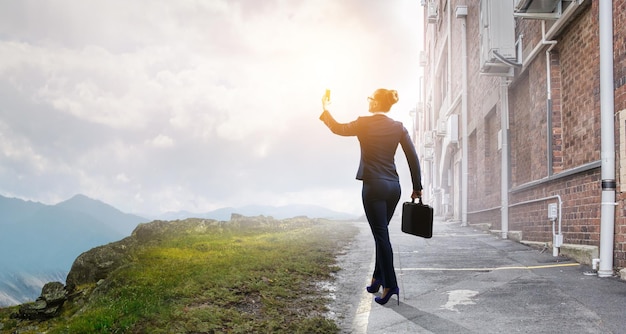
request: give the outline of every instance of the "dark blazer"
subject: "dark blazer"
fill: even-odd
[[[414,190],[422,190],[420,165],[417,154],[408,132],[401,122],[396,121],[382,114],[377,114],[372,116],[360,117],[349,123],[338,123],[326,109],[319,117],[333,133],[343,136],[357,136],[360,143],[361,155],[359,167],[356,178],[360,180],[377,179],[382,179],[399,181],[394,158],[399,143],[406,156],[410,171]]]

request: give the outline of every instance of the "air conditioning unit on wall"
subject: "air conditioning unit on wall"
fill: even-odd
[[[451,143],[458,143],[459,135],[458,115],[457,114],[453,114],[448,117],[447,122],[447,133],[446,133],[448,141]]]
[[[447,127],[447,120],[445,119],[439,119],[437,122],[436,135],[440,137],[444,137],[446,135]]]
[[[419,65],[423,67],[425,67],[428,63],[428,59],[426,54],[425,51],[420,51],[419,54]]]
[[[436,23],[438,18],[438,5],[435,1],[431,1],[428,3],[427,12],[427,17],[428,23]]]
[[[507,75],[511,68],[503,60],[509,61],[515,64],[516,60],[515,33],[515,23],[513,13],[513,1],[507,0],[481,0],[480,3],[480,70],[482,74],[501,75]]]
[[[436,136],[434,131],[426,131],[424,134],[424,146],[427,147],[433,147],[435,143],[435,140]]]
[[[425,150],[423,159],[426,161],[433,161],[435,156],[434,152],[434,148],[430,147],[426,147]]]
[[[515,0],[514,6],[515,12],[530,13],[550,13],[554,12],[558,5],[561,0]]]

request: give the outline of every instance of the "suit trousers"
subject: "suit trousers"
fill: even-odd
[[[388,230],[388,225],[393,215],[400,198],[401,191],[399,182],[390,180],[380,179],[374,179],[370,180],[363,180],[362,199],[366,216],[368,221],[375,241],[376,257],[374,272],[372,277],[377,280],[381,280],[384,288],[394,288],[398,286],[393,262],[393,252]]]

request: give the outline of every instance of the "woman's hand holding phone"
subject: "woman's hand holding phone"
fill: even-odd
[[[327,106],[331,103],[330,100],[330,90],[328,89],[326,89],[324,96],[323,95],[322,100],[323,110],[327,110]]]

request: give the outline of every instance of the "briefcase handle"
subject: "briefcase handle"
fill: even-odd
[[[423,205],[422,198],[423,197],[419,197],[419,204],[422,205]],[[415,198],[412,198],[412,203],[415,203]]]

